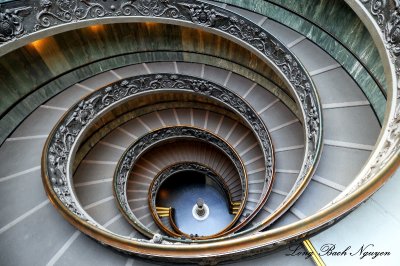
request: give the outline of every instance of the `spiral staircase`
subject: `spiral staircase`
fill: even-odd
[[[368,200],[396,171],[399,161],[399,106],[398,71],[400,6],[397,1],[358,0],[334,1],[202,1],[148,0],[126,1],[11,1],[0,1],[0,87],[1,91],[0,144],[0,265],[135,265],[174,264],[335,265],[338,258],[321,257],[316,247],[345,235],[351,243],[360,235],[347,228],[354,225],[387,233],[398,233],[398,215],[394,210],[399,198],[393,188],[398,180],[397,176]],[[395,266],[400,259],[397,253],[376,263]],[[351,266],[366,261],[347,258]],[[348,214],[366,200],[366,205]]]

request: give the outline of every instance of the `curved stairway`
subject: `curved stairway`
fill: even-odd
[[[380,131],[380,124],[368,100],[356,83],[343,67],[326,52],[305,37],[285,26],[256,13],[232,6],[227,6],[227,8],[247,18],[273,34],[280,40],[297,56],[308,71],[318,91],[323,110],[324,142],[323,150],[318,168],[306,190],[292,208],[273,226],[278,227],[306,217],[316,212],[329,203],[352,182],[352,178],[356,175],[368,158],[374,146]],[[296,174],[295,168],[291,168],[290,161],[279,159],[280,149],[276,146],[277,166],[277,172],[287,175]],[[262,210],[271,213],[278,203],[274,205],[268,205]],[[283,133],[275,134],[271,132],[272,140],[285,137]],[[300,145],[296,142],[289,146]]]
[[[86,179],[92,176],[91,172],[98,173],[96,161],[106,162],[115,162],[108,167],[115,169],[116,160],[133,140],[152,130],[166,126],[179,125],[190,125],[209,130],[224,139],[235,148],[245,164],[249,180],[249,195],[244,214],[252,212],[259,201],[264,182],[263,171],[265,170],[261,153],[256,140],[245,127],[229,118],[209,111],[180,108],[155,112],[133,120],[112,132],[95,146],[89,154],[78,169],[74,182],[81,183],[80,176]],[[303,134],[299,120],[275,97],[264,89],[253,82],[233,73],[213,67],[203,65],[175,62],[160,63],[150,63],[113,70],[113,74],[120,77],[124,77],[124,73],[142,73],[146,72],[153,73],[167,73],[172,69],[176,72],[196,76],[206,76],[209,80],[223,84],[233,91],[243,96],[258,113],[273,135],[280,132],[291,138],[290,142],[285,138],[280,141],[272,139],[274,147],[278,147],[278,152],[290,159],[289,163],[294,174],[289,178],[281,178],[278,170],[270,198],[276,197],[281,200],[281,196],[288,193],[296,178],[296,173],[300,170],[303,153]],[[145,224],[155,226],[148,211],[141,209],[141,217],[146,218]],[[80,84],[90,87],[91,79],[100,88],[99,79],[95,77]],[[143,202],[132,202],[132,210],[141,207]],[[103,194],[103,198],[111,199],[112,191],[108,187],[108,197]],[[107,180],[111,180],[112,170],[107,170],[108,176]],[[93,170],[89,170],[87,163],[93,163]],[[105,80],[103,84],[107,84],[111,81]],[[240,221],[244,220],[245,216],[241,216]],[[144,197],[139,196],[144,202]],[[80,167],[85,170],[80,171]],[[97,201],[92,199],[92,203]]]
[[[241,124],[234,121],[230,118],[213,112],[188,108],[173,109],[157,111],[138,117],[113,130],[93,147],[77,169],[74,180],[78,187],[77,194],[83,205],[94,206],[105,203],[104,199],[114,200],[113,192],[110,186],[117,162],[125,151],[133,141],[141,136],[160,128],[165,127],[188,125],[210,131],[225,139],[225,133],[231,132],[226,140],[238,147],[241,142],[257,142],[249,130]],[[218,149],[199,144],[195,145],[181,144],[166,144],[157,149],[143,155],[134,166],[127,188],[129,202],[132,210],[146,227],[157,230],[148,208],[142,208],[148,204],[147,194],[153,178],[163,169],[178,162],[194,162],[206,165],[225,178],[233,200],[240,198],[241,191],[240,180],[233,165]],[[258,159],[246,166],[249,183],[251,183],[249,194],[257,198],[264,184],[262,175],[256,175],[263,163],[261,150],[256,146],[246,152],[247,147],[242,145],[236,152],[245,152],[249,157]],[[102,216],[109,214],[103,211],[99,212],[95,210],[87,212],[96,220],[102,220]],[[99,176],[97,166],[102,164],[106,169],[103,175]],[[88,186],[100,184],[108,193],[99,195],[102,188]],[[115,203],[111,201],[110,206],[115,209]],[[243,136],[247,137],[245,141]],[[132,198],[129,197],[131,192]]]
[[[117,233],[134,237],[141,236],[122,218],[115,205],[110,184],[117,160],[133,139],[149,130],[149,124],[153,128],[160,128],[163,120],[166,125],[175,124],[179,121],[184,121],[199,127],[206,125],[225,138],[229,137],[230,143],[237,144],[245,162],[252,162],[249,166],[253,165],[252,171],[259,168],[257,161],[261,161],[259,153],[255,152],[254,139],[246,138],[245,145],[239,145],[243,140],[242,136],[247,136],[245,129],[236,128],[235,123],[229,118],[223,118],[224,126],[218,126],[222,116],[209,112],[191,109],[186,111],[180,110],[169,110],[157,112],[161,119],[155,114],[150,115],[140,120],[135,120],[115,130],[96,145],[89,153],[78,168],[74,177],[76,184],[76,190],[85,208],[97,221],[101,221],[105,227]],[[295,179],[300,167],[303,154],[302,130],[299,122],[286,108],[275,98],[260,87],[226,71],[219,70],[220,75],[215,75],[214,81],[220,82],[227,79],[226,86],[239,93],[255,108],[264,120],[271,134],[276,154],[276,177],[271,196],[262,211],[268,214],[284,199]],[[30,142],[32,146],[23,145],[35,153],[40,154],[46,136],[51,129],[49,121],[56,121],[71,104],[96,86],[101,87],[98,76],[72,87],[48,102],[31,115],[2,147],[3,152],[8,147]],[[302,218],[310,213],[309,209],[317,210],[336,196],[338,186],[322,178],[314,177],[310,187],[322,191],[318,195],[326,196],[327,200],[319,206],[312,204],[295,205],[290,212],[285,214],[274,226]],[[332,146],[324,149],[323,156],[335,156],[342,159],[344,154],[364,155],[361,159],[366,159],[367,152],[349,148]],[[128,69],[121,69],[102,75],[104,80],[102,84],[108,84],[118,74]],[[192,69],[200,70],[197,75],[204,73],[216,73],[215,68],[193,64]],[[163,72],[171,67],[174,63],[155,64],[146,64],[149,69],[157,65]],[[249,181],[249,192],[259,192],[259,188],[255,187],[258,182]],[[31,172],[39,175],[39,168],[29,167],[28,161],[24,160],[27,164],[24,169],[36,169]],[[255,204],[258,196],[249,196],[249,202]],[[325,164],[322,158],[317,175],[324,176],[319,169]],[[185,62],[184,65],[187,73],[194,74]],[[42,194],[42,207],[48,203]],[[44,136],[30,139],[19,136]],[[4,163],[11,168],[10,161],[5,158]],[[35,118],[42,117],[43,113],[47,116],[45,120]],[[345,157],[342,162],[348,164],[346,169],[350,168]],[[145,224],[154,226],[149,219]],[[262,219],[263,215],[258,215],[255,219]],[[14,183],[20,178],[13,178]],[[353,169],[358,166],[353,163]],[[42,185],[38,179],[38,186]],[[206,77],[213,78],[212,74]],[[259,100],[266,98],[265,102]],[[327,155],[327,150],[332,152]],[[40,161],[37,157],[36,164]],[[108,76],[111,80],[104,78]],[[193,124],[191,119],[193,113]]]
[[[304,156],[304,136],[301,121],[276,96],[250,80],[224,69],[202,64],[169,61],[138,64],[108,71],[76,84],[67,89],[36,109],[9,137],[0,147],[0,198],[3,202],[0,206],[0,246],[3,250],[0,261],[6,265],[21,265],[33,260],[35,265],[69,264],[128,265],[145,263],[110,251],[88,238],[67,223],[56,212],[43,192],[40,171],[41,154],[47,137],[56,123],[66,111],[83,97],[97,89],[129,76],[150,73],[180,73],[202,78],[220,84],[238,94],[250,104],[262,119],[270,132],[275,154],[276,171],[271,193],[265,205],[245,229],[250,229],[269,217],[285,200],[299,173]],[[319,165],[309,185],[292,207],[270,226],[266,225],[261,229],[277,228],[305,218],[317,212],[332,201],[348,186],[367,160],[378,137],[380,126],[372,108],[362,91],[348,73],[324,51],[306,38],[284,26],[249,11],[227,6],[232,10],[260,24],[279,39],[298,57],[309,73],[317,88],[323,109],[324,145]],[[96,143],[92,143],[89,151],[76,169],[74,176],[74,186],[80,202],[93,219],[112,232],[121,235],[142,239],[146,238],[129,225],[117,208],[111,184],[117,162],[127,148],[134,140],[147,133],[166,126],[191,125],[212,132],[231,144],[243,160],[248,176],[249,194],[244,215],[254,210],[259,201],[264,185],[264,175],[265,167],[261,150],[252,131],[238,121],[213,111],[184,107],[176,107],[166,110],[161,110],[137,117],[114,129]],[[146,192],[151,181],[149,177],[175,162],[184,161],[197,161],[205,164],[228,179],[227,183],[233,196],[237,197],[238,178],[231,164],[223,161],[217,151],[199,146],[198,149],[188,150],[183,146],[177,147],[173,156],[166,156],[168,149],[156,151],[141,158],[133,169],[127,189],[135,192],[130,199],[130,208],[138,213],[139,220],[147,227],[157,233],[161,232],[144,206],[147,202]],[[279,261],[277,254],[267,257]],[[245,220],[242,214],[240,221]]]

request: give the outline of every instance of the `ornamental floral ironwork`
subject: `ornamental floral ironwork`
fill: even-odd
[[[40,7],[39,11],[36,15],[36,23],[33,30],[38,30],[41,28],[46,28],[59,23],[66,23],[78,20],[82,20],[88,18],[103,17],[112,13],[107,11],[106,11],[105,7],[99,3],[86,0],[58,0],[54,1],[50,0],[40,0],[39,3]]]
[[[85,131],[96,118],[101,113],[106,109],[136,95],[147,92],[151,92],[161,90],[175,90],[196,93],[212,98],[226,105],[242,117],[254,132],[256,137],[261,145],[266,165],[264,191],[269,191],[267,188],[272,185],[274,170],[274,161],[271,140],[268,132],[263,122],[251,107],[243,100],[238,96],[227,89],[211,82],[205,80],[184,75],[154,74],[149,74],[126,79],[116,82],[89,95],[74,106],[57,126],[52,136],[49,137],[49,143],[47,153],[46,152],[48,174],[54,190],[61,202],[75,214],[81,217],[85,217],[84,212],[79,209],[72,193],[69,189],[70,177],[66,175],[71,164],[70,159],[73,158],[72,150],[74,145],[78,142],[78,135]],[[129,171],[130,165],[123,162],[121,167],[122,171]],[[139,149],[145,144],[140,142],[135,145],[135,148]],[[269,194],[265,192],[262,197],[266,198]],[[152,137],[156,140],[156,135]]]
[[[396,67],[396,71],[399,76],[400,72],[400,63],[397,58],[400,54],[400,2],[396,0],[361,0],[361,1],[375,19],[381,30],[383,38],[386,43],[387,48],[391,54],[393,62]]]
[[[94,18],[98,18],[101,23],[101,18],[122,16],[156,18],[164,18],[169,19],[169,23],[178,23],[187,22],[217,30],[220,34],[231,35],[259,52],[260,56],[271,62],[280,72],[291,85],[295,95],[301,103],[306,138],[305,149],[306,155],[296,183],[286,198],[285,205],[293,204],[295,198],[291,195],[300,195],[299,190],[303,190],[311,178],[316,165],[320,157],[322,138],[322,124],[320,103],[311,80],[307,73],[290,51],[268,32],[246,19],[230,11],[202,2],[194,0],[187,1],[169,0],[171,1],[152,0],[122,1],[118,7],[116,2],[72,1],[56,1],[44,0],[39,2],[30,2],[34,8],[34,17],[28,16],[24,21],[29,27],[28,32],[43,30],[58,25]],[[252,124],[253,128],[261,135],[260,139],[263,149],[267,154],[271,154],[270,145],[266,145],[269,141],[265,142],[267,134],[261,124]],[[271,156],[265,156],[266,174],[266,188],[271,186],[273,172],[271,167],[273,163]],[[81,111],[77,118],[83,121],[90,116],[90,110]],[[104,97],[119,97],[114,91],[110,90],[110,95]],[[124,88],[122,83],[119,93],[125,93],[128,88]],[[229,93],[219,93],[223,100],[225,95],[229,98]],[[264,198],[269,194],[270,190],[264,190]],[[241,104],[234,108],[240,110]],[[255,115],[246,112],[248,121],[248,115]],[[205,90],[205,94],[210,93]],[[103,104],[108,104],[105,100]],[[35,27],[31,28],[33,23]]]
[[[22,7],[7,9],[9,8],[5,8],[2,12],[0,8],[0,44],[3,42],[7,42],[21,37],[26,33],[23,22],[23,18],[27,16],[31,13],[32,8],[28,6],[29,7]]]
[[[157,17],[166,16],[172,18],[179,18],[183,16],[181,16],[178,8],[172,4],[168,3],[170,2],[169,0],[151,1],[153,0],[137,1],[134,0],[132,1],[123,2],[120,7],[118,12],[115,14],[119,15],[123,15],[128,16],[132,15],[151,16]]]
[[[295,98],[301,103],[300,107],[302,112],[306,138],[305,148],[306,154],[299,176],[294,187],[299,190],[291,190],[287,198],[294,194],[299,195],[311,178],[320,156],[322,137],[322,114],[318,96],[311,80],[306,71],[290,51],[273,36],[262,28],[242,17],[228,10],[195,0],[182,1],[178,0],[144,0],[115,2],[111,1],[102,2],[85,0],[79,1],[44,0],[40,1],[26,0],[27,5],[34,11],[24,18],[23,25],[26,35],[13,38],[18,39],[38,31],[44,31],[53,27],[68,23],[73,23],[96,18],[100,24],[103,18],[120,17],[145,17],[151,20],[155,18],[168,19],[168,23],[189,25],[192,23],[201,27],[207,27],[224,36],[231,36],[257,52],[260,57],[271,63],[289,84],[294,93]],[[64,119],[49,140],[47,159],[45,167],[54,192],[58,198],[69,210],[83,219],[86,219],[84,212],[74,201],[74,196],[69,192],[67,184],[71,181],[67,175],[69,164],[68,160],[73,157],[71,148],[79,140],[79,136],[97,116],[92,117],[92,108],[96,114],[114,104],[126,93],[127,97],[133,96],[129,91],[142,92],[167,88],[157,87],[158,81],[154,81],[154,87],[149,86],[151,81],[144,79],[108,87],[108,92],[102,90],[100,96],[81,110],[76,109],[76,117],[66,116],[71,121],[68,125]],[[269,176],[273,175],[273,156],[265,156],[266,174],[266,182],[271,182]],[[261,146],[265,147],[265,139],[261,141],[263,134],[269,136],[260,124],[250,124],[253,129],[259,128]],[[229,93],[216,93],[217,100],[225,98],[218,96],[225,96],[229,97]],[[130,12],[121,8],[124,3],[126,7],[133,5]],[[169,81],[176,85],[175,89],[181,89],[178,82],[172,81],[172,76]],[[391,31],[395,33],[397,25],[395,19]],[[138,7],[150,7],[146,13]],[[293,203],[295,199],[288,199],[287,206]],[[1,43],[2,47],[11,43],[7,41]],[[214,95],[206,90],[203,95]],[[269,146],[263,152],[271,153]],[[254,114],[247,114],[246,118],[252,117]],[[237,110],[244,106],[238,104]],[[203,88],[199,85],[199,92]],[[165,13],[162,8],[168,9]],[[393,43],[397,38],[392,38]],[[142,85],[147,87],[143,89]]]
[[[303,105],[302,109],[305,117],[306,129],[310,145],[306,144],[306,150],[313,155],[314,165],[318,161],[320,150],[322,134],[321,129],[321,111],[316,92],[311,80],[302,66],[286,47],[279,42],[275,37],[254,23],[230,11],[204,2],[193,0],[186,1],[174,0],[136,0],[116,2],[112,1],[103,2],[87,0],[41,0],[39,1],[27,1],[31,4],[27,8],[35,10],[23,22],[28,34],[62,24],[97,18],[117,17],[122,16],[157,18],[167,18],[177,22],[182,21],[191,22],[198,25],[215,29],[237,38],[254,48],[276,65],[290,83],[298,96],[304,101],[312,102],[315,104]],[[387,31],[390,36],[390,43],[397,47],[398,21],[394,17]],[[387,2],[374,0],[377,11],[380,7],[379,2]],[[305,175],[308,169],[304,169],[300,172]],[[18,38],[23,36],[14,36]]]
[[[292,54],[289,49],[282,44],[271,34],[254,23],[228,10],[196,0],[183,1],[179,0],[137,0],[114,2],[116,1],[107,1],[103,2],[87,0],[43,0],[39,1],[27,0],[28,5],[34,11],[26,17],[23,22],[27,34],[48,29],[52,27],[68,23],[74,23],[90,19],[97,19],[101,24],[102,18],[133,17],[145,17],[149,19],[158,18],[168,19],[168,23],[180,24],[184,22],[216,30],[219,34],[232,36],[246,45],[256,50],[261,56],[273,64],[290,84],[295,96],[302,103],[301,108],[304,123],[306,139],[305,148],[306,153],[304,162],[299,174],[298,182],[308,183],[320,157],[322,141],[322,114],[318,96],[311,80],[304,68]],[[387,31],[391,37],[388,43],[393,47],[397,47],[398,21],[394,16]],[[298,192],[293,190],[287,195],[287,199]],[[375,9],[381,8],[378,0],[373,1],[377,3]],[[306,158],[311,163],[306,165]],[[298,185],[297,187],[306,187]]]

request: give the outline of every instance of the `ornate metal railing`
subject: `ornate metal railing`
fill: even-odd
[[[43,167],[45,168],[46,183],[52,196],[63,204],[62,210],[68,213],[73,213],[83,220],[102,228],[90,218],[80,206],[72,190],[71,175],[71,170],[74,154],[86,130],[106,112],[134,97],[148,93],[154,93],[158,91],[169,92],[189,92],[207,96],[220,102],[242,117],[254,132],[263,150],[266,167],[266,187],[270,190],[273,177],[273,152],[269,135],[262,121],[245,101],[230,91],[218,85],[204,80],[183,75],[170,75],[150,74],[123,80],[93,93],[74,106],[57,125],[50,135],[44,151]],[[264,198],[269,194],[265,193]]]
[[[300,186],[317,161],[314,156],[319,153],[321,129],[321,115],[315,92],[312,87],[311,82],[306,86],[309,79],[296,59],[290,55],[289,51],[261,29],[228,11],[195,1],[186,1],[182,4],[178,1],[123,1],[118,6],[111,2],[101,3],[89,1],[52,1],[48,0],[36,1],[31,0],[22,2],[11,2],[2,6],[1,15],[2,29],[0,35],[2,46],[0,50],[2,54],[35,39],[71,28],[96,23],[105,23],[123,21],[115,18],[129,18],[134,17],[138,19],[170,22],[162,19],[170,19],[186,25],[185,21],[222,34],[229,34],[233,40],[244,43],[271,62],[296,92],[296,99],[300,102],[304,101],[302,110],[305,120],[309,163],[301,172],[305,175]],[[187,247],[183,246],[166,245],[161,249],[154,242],[148,243],[131,241],[108,233],[79,218],[79,209],[76,217],[71,215],[68,219],[88,234],[99,239],[103,242],[122,250],[140,254],[144,256],[163,257],[191,261],[195,258],[204,262],[213,262],[242,255],[244,249],[249,255],[271,249],[302,237],[330,224],[364,200],[383,184],[399,164],[399,125],[400,121],[399,88],[399,6],[398,1],[386,1],[370,0],[354,1],[346,0],[369,28],[376,41],[385,65],[388,85],[388,105],[383,130],[376,148],[364,170],[360,173],[353,184],[334,202],[324,210],[302,221],[271,231],[227,241]],[[68,190],[63,190],[64,177],[61,173],[68,174],[62,161],[73,153],[73,148],[69,147],[77,137],[79,133],[64,127],[58,133],[61,137],[54,149],[60,151],[60,156],[44,158],[52,162],[51,168],[44,168],[45,182],[49,184],[57,184],[54,191],[66,198],[65,205],[51,196],[55,205],[61,209],[66,206],[74,211],[74,201]],[[88,108],[94,103],[82,102],[82,108],[71,121],[66,120],[70,124],[77,121],[89,123],[92,115]],[[68,148],[64,150],[60,144],[66,142]],[[51,183],[45,178],[51,173]],[[230,254],[225,253],[229,248]],[[276,245],[278,240],[282,241]]]
[[[306,187],[314,170],[319,158],[322,138],[322,127],[321,110],[318,98],[311,80],[302,66],[295,56],[274,37],[262,28],[242,17],[230,11],[199,1],[163,1],[159,0],[123,1],[117,2],[107,1],[102,3],[95,1],[69,1],[65,2],[46,0],[39,1],[28,0],[22,6],[13,2],[5,5],[3,19],[6,30],[1,34],[2,44],[0,48],[0,55],[4,53],[35,39],[67,30],[72,27],[77,28],[91,24],[106,23],[114,23],[124,21],[152,21],[175,24],[206,29],[231,39],[247,47],[253,51],[268,63],[281,75],[292,91],[297,101],[301,106],[306,136],[305,159],[296,184],[283,203],[269,219],[270,222],[278,218],[298,197]],[[264,222],[265,226],[270,223]]]
[[[34,39],[64,31],[72,27],[76,28],[91,24],[120,22],[121,21],[154,21],[202,28],[231,39],[247,47],[271,65],[282,77],[293,92],[294,97],[301,107],[305,131],[305,159],[297,181],[285,201],[269,221],[277,219],[284,211],[288,209],[304,190],[314,171],[320,155],[322,135],[322,124],[320,104],[314,87],[307,73],[295,56],[274,37],[253,23],[229,11],[198,1],[134,1],[122,1],[119,6],[112,2],[101,3],[88,1],[55,2],[48,0],[38,2],[27,0],[26,14],[19,19],[18,34],[11,34],[0,48],[0,52],[4,53]],[[275,246],[271,244],[271,239],[264,236],[270,232],[217,243],[202,244],[188,249],[185,245],[164,247],[161,253],[157,245],[131,240],[112,234],[95,224],[79,206],[72,192],[70,180],[71,174],[69,161],[73,160],[74,153],[86,128],[97,119],[96,114],[104,112],[118,101],[123,93],[140,88],[140,81],[130,88],[121,82],[122,90],[110,87],[103,94],[95,93],[93,98],[87,98],[74,107],[74,111],[68,114],[51,134],[45,148],[45,155],[43,159],[43,173],[46,189],[55,206],[67,215],[67,219],[84,232],[108,245],[124,251],[155,258],[177,256],[173,259],[183,261],[196,259],[206,261],[215,260],[218,255],[222,259],[239,257],[245,248],[249,249],[247,255],[264,250],[273,249],[285,243],[284,241]],[[215,96],[209,91],[201,91],[205,87],[200,86],[198,92]],[[156,81],[155,86],[154,90],[160,89]],[[228,256],[226,248],[232,249]],[[19,16],[20,11],[16,10],[14,14]],[[266,161],[267,168],[272,163]],[[286,238],[291,234],[286,231]],[[267,177],[273,175],[272,171]],[[14,28],[10,31],[16,32]]]
[[[139,158],[143,155],[150,149],[155,146],[162,145],[162,142],[180,139],[191,139],[195,141],[201,141],[214,146],[223,152],[226,156],[234,165],[241,181],[242,191],[242,204],[241,211],[234,218],[230,224],[217,235],[221,234],[234,225],[243,210],[246,203],[248,193],[247,190],[248,182],[245,168],[243,163],[234,149],[223,140],[210,132],[193,127],[180,126],[174,127],[167,127],[153,131],[139,138],[128,148],[120,159],[117,166],[114,177],[114,192],[120,209],[128,221],[140,232],[146,236],[152,238],[156,233],[147,228],[139,220],[129,206],[127,195],[127,185],[131,170]],[[156,194],[160,186],[171,173],[185,166],[191,168],[187,165],[183,164],[167,169],[168,172],[161,173],[159,177],[154,177],[153,181],[149,186],[149,210],[157,220],[158,216],[151,210],[155,210],[155,202]],[[205,168],[198,165],[190,165],[193,168],[204,170]],[[169,239],[169,241],[174,241],[174,239]],[[184,235],[188,238],[190,236]]]

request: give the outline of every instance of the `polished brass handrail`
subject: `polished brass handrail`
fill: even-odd
[[[236,202],[230,201],[230,210],[232,214],[236,214],[236,213],[240,207],[241,203],[240,202]]]
[[[346,0],[361,17],[374,36],[382,55],[388,80],[388,105],[382,132],[379,141],[373,154],[362,173],[357,180],[356,190],[351,191],[342,199],[329,205],[325,209],[302,220],[280,228],[221,242],[194,245],[160,245],[135,241],[120,237],[98,228],[74,215],[66,215],[66,219],[90,236],[118,249],[154,259],[185,262],[201,261],[210,263],[230,259],[234,259],[240,256],[248,256],[277,248],[297,239],[301,239],[330,225],[364,201],[382,186],[399,165],[400,160],[399,151],[399,137],[398,133],[399,117],[398,100],[397,83],[398,79],[392,59],[398,56],[391,57],[385,46],[385,38],[376,22],[373,22],[372,17],[359,1],[350,1]],[[57,198],[52,190],[46,167],[42,167],[43,181],[47,192],[53,204],[65,214],[69,213],[69,209],[61,202]],[[46,163],[46,157],[43,162]]]
[[[182,238],[186,237],[187,238],[191,239],[190,235],[188,235],[181,231],[179,227],[176,224],[174,220],[174,210],[172,207],[171,211],[171,215],[169,217],[169,221],[171,226],[180,236]]]
[[[166,215],[164,216],[160,216],[157,210],[155,214],[153,208],[151,208],[151,213],[153,217],[157,217],[154,220],[157,225],[165,232],[169,235],[177,238],[181,238],[183,234],[178,230],[175,229],[175,225],[173,221],[173,210],[175,210],[171,207],[167,208],[165,208]],[[166,226],[162,222],[159,218],[159,217],[168,217],[168,219],[172,228],[175,230],[173,231],[172,231]]]

